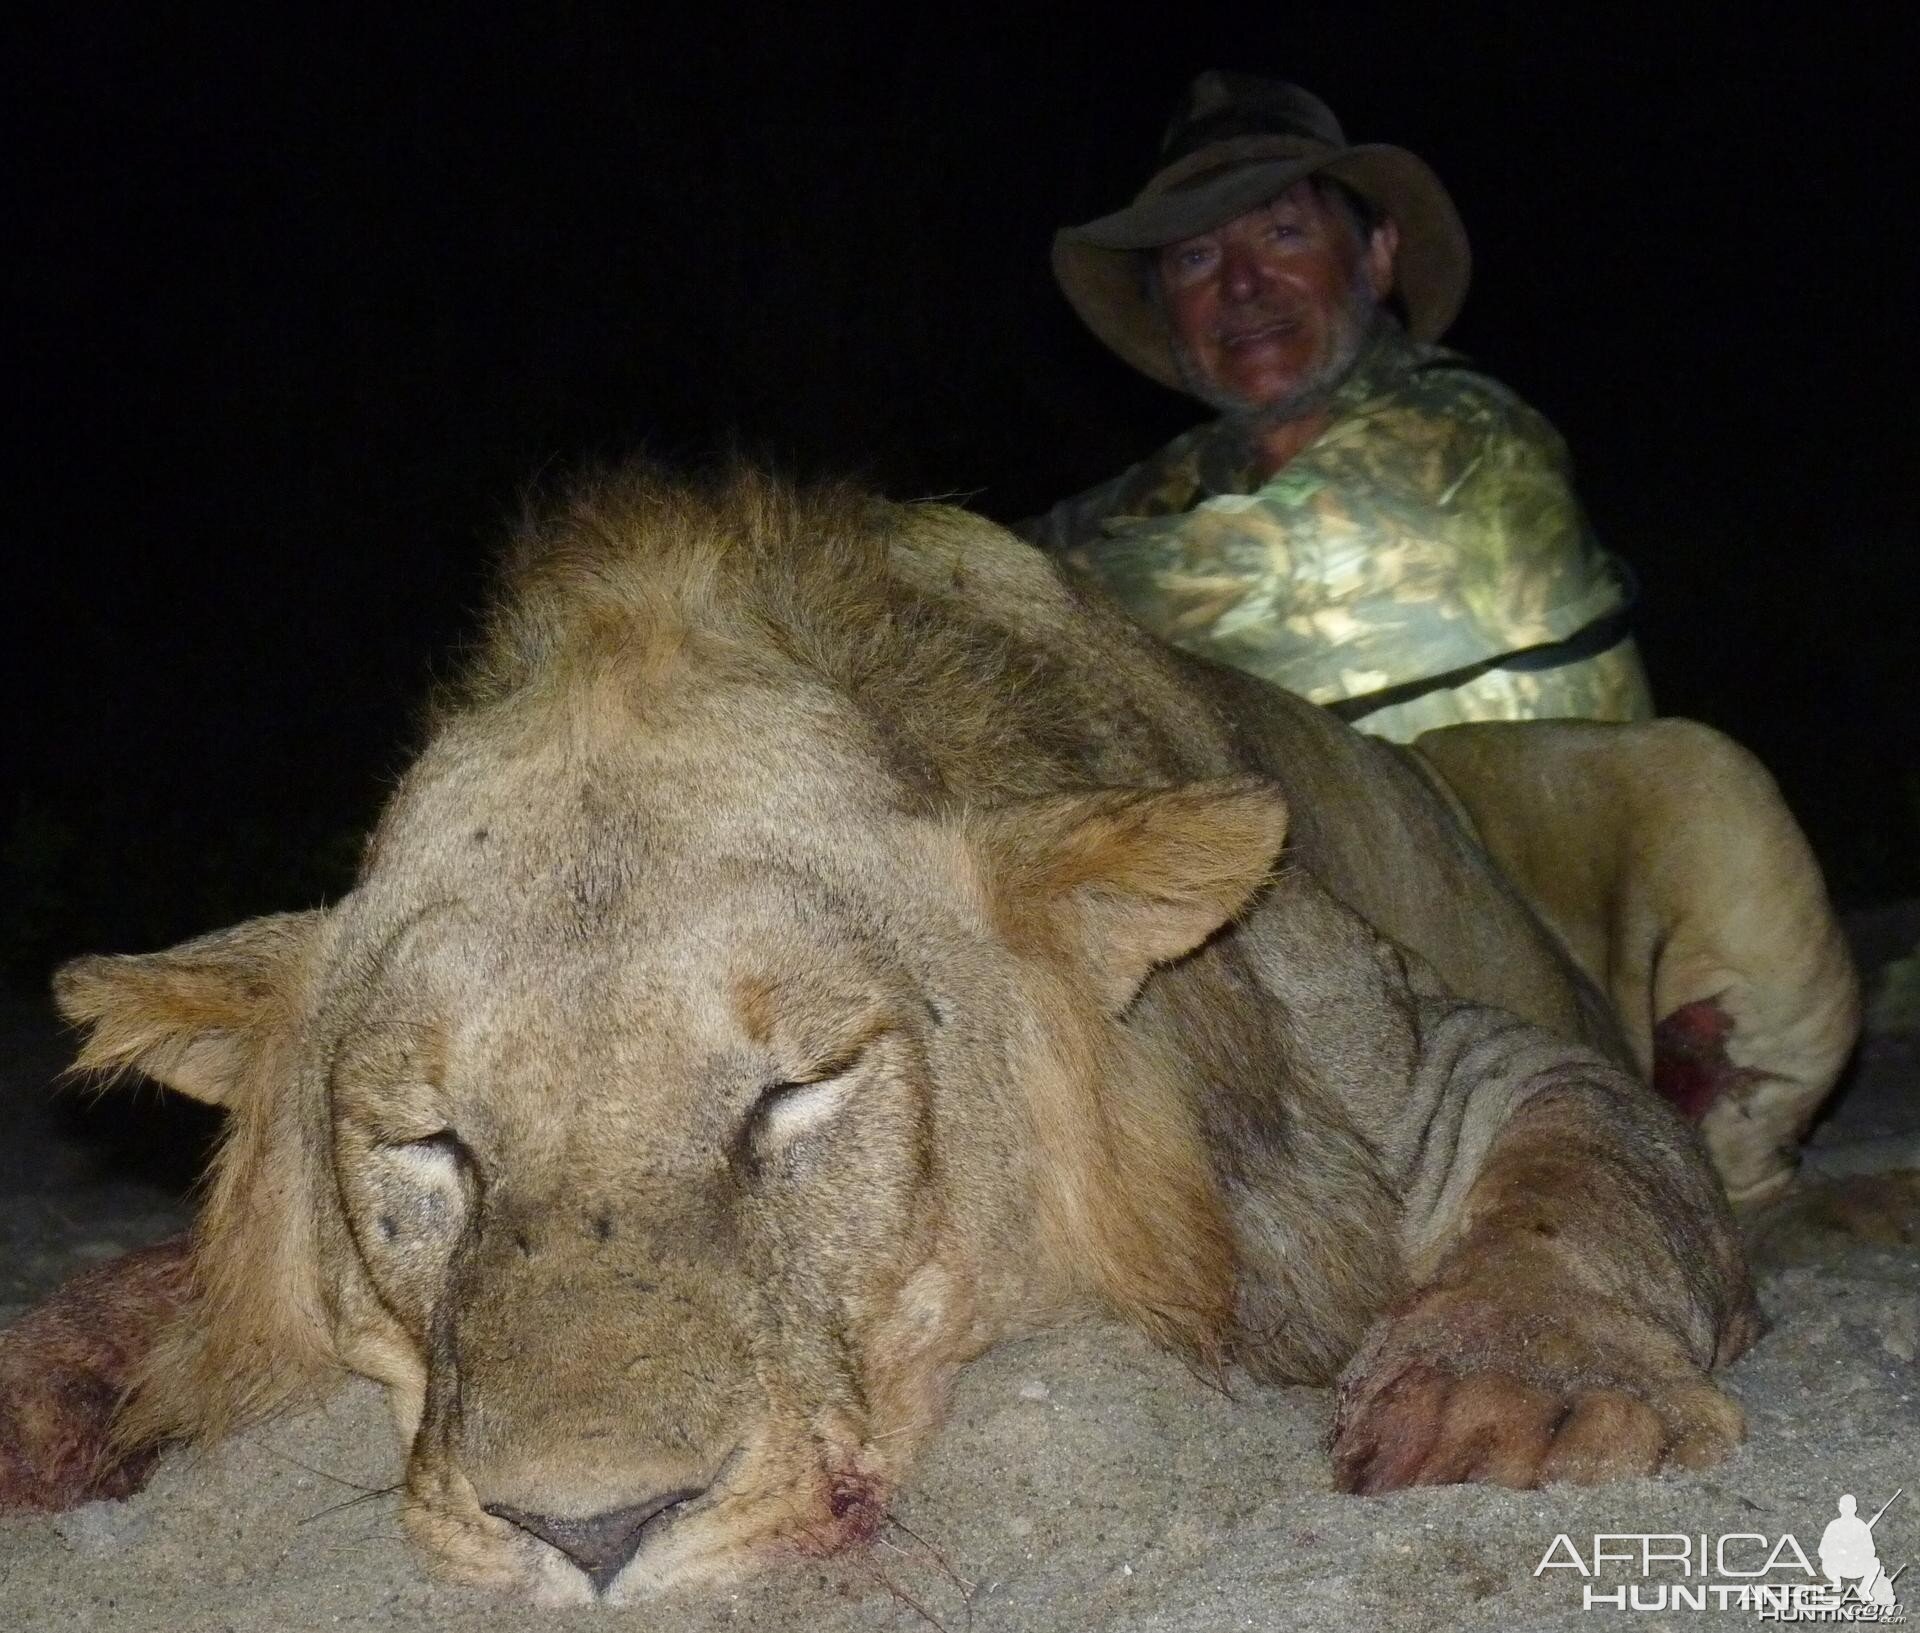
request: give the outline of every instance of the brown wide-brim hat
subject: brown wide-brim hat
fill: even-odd
[[[1099,338],[1131,365],[1172,388],[1184,390],[1165,322],[1150,296],[1141,254],[1212,230],[1279,196],[1309,176],[1326,175],[1343,183],[1395,222],[1401,235],[1395,263],[1395,291],[1414,339],[1436,341],[1456,318],[1468,288],[1471,260],[1465,228],[1444,186],[1428,164],[1406,149],[1386,144],[1349,145],[1331,109],[1310,93],[1286,82],[1215,72],[1198,77],[1163,139],[1160,166],[1129,207],[1056,234],[1051,260],[1058,282],[1075,310]]]

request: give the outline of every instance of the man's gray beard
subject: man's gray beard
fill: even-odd
[[[1169,335],[1174,359],[1186,391],[1216,411],[1245,437],[1299,418],[1324,405],[1349,377],[1381,323],[1389,322],[1384,306],[1376,302],[1363,264],[1358,264],[1336,322],[1333,345],[1325,362],[1297,383],[1294,389],[1276,401],[1256,405],[1214,383],[1199,367],[1190,350],[1178,337]]]

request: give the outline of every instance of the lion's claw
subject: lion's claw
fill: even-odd
[[[1632,1379],[1630,1388],[1600,1365],[1543,1368],[1516,1360],[1502,1368],[1499,1344],[1474,1346],[1472,1361],[1450,1357],[1444,1343],[1413,1338],[1417,1321],[1402,1332],[1390,1326],[1371,1343],[1342,1386],[1330,1444],[1336,1482],[1345,1491],[1372,1494],[1424,1485],[1487,1483],[1522,1489],[1557,1483],[1594,1484],[1675,1468],[1701,1468],[1723,1460],[1744,1437],[1744,1414],[1702,1374]],[[1565,1363],[1579,1353],[1572,1334],[1512,1352],[1537,1363],[1545,1354]]]

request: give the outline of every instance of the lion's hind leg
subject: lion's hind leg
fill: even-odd
[[[1849,1056],[1859,1024],[1858,980],[1811,851],[1769,776],[1750,755],[1716,731],[1692,722],[1666,720],[1632,724],[1564,722],[1461,726],[1427,734],[1415,745],[1490,852],[1614,1004],[1643,1073],[1702,1132],[1730,1197],[1745,1204],[1779,1192],[1791,1176],[1798,1144]]]

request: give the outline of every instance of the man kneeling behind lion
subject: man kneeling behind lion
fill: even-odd
[[[1700,1137],[1644,1081],[1657,1056],[1683,1056],[1681,1082],[1746,1094],[1786,1141],[1826,1088],[1852,1033],[1853,984],[1809,856],[1763,773],[1723,738],[1681,722],[1461,727],[1407,750],[1364,738],[1293,696],[1169,650],[981,519],[833,490],[795,496],[749,478],[705,492],[628,471],[586,489],[523,538],[482,653],[383,816],[353,891],[330,910],[259,920],[151,956],[80,959],[57,982],[89,1069],[139,1071],[230,1112],[229,1131],[192,1241],[102,1271],[0,1338],[0,1500],[57,1504],[137,1483],[147,1447],[220,1433],[357,1371],[386,1384],[406,1447],[406,1524],[444,1573],[559,1600],[618,1599],[731,1574],[781,1544],[816,1550],[866,1537],[936,1424],[954,1369],[998,1340],[1091,1308],[1118,1316],[1202,1365],[1339,1385],[1331,1445],[1337,1481],[1368,1493],[1423,1483],[1589,1481],[1717,1460],[1741,1438],[1741,1411],[1710,1379],[1760,1328],[1726,1199]],[[1773,1172],[1709,1123],[1708,1142],[1736,1185]]]

